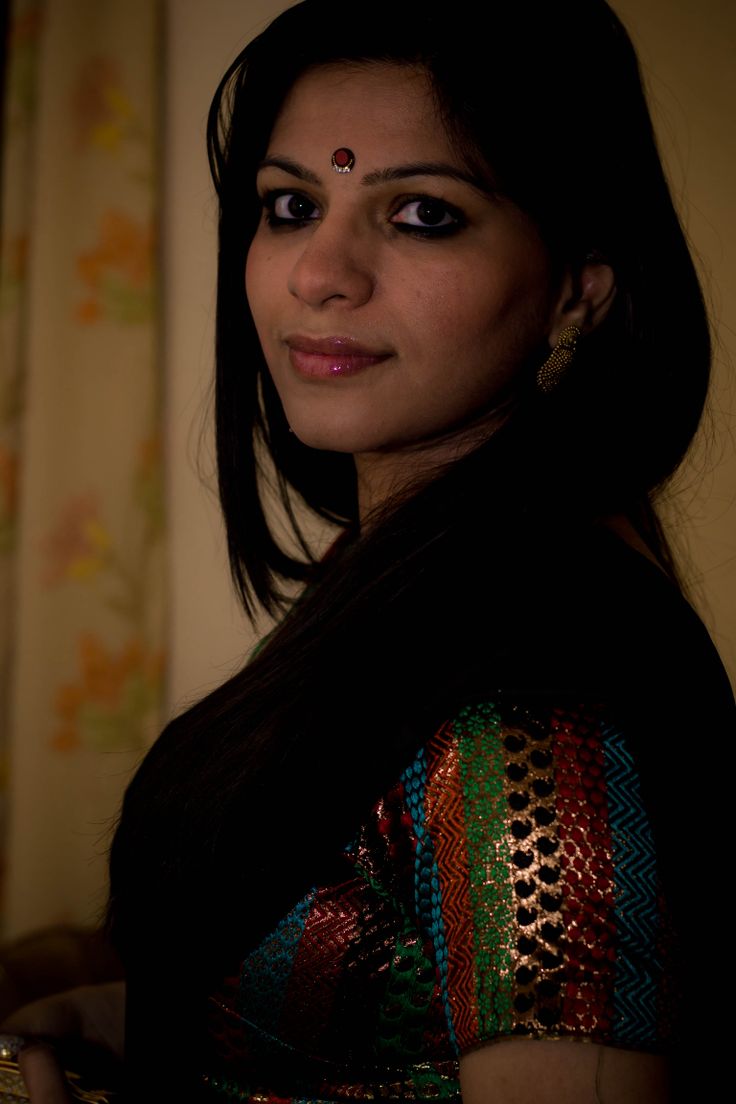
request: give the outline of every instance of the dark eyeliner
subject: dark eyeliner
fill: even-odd
[[[316,211],[317,205],[301,192],[292,188],[268,189],[260,199],[265,214],[267,226],[275,230],[301,228],[316,220],[309,218],[283,218],[275,214],[276,201],[283,196],[299,196],[312,205]]]
[[[467,226],[467,220],[463,212],[452,204],[435,196],[422,193],[407,195],[400,197],[395,204],[389,221],[394,228],[403,233],[425,240],[452,236],[456,234]],[[442,226],[420,225],[394,221],[394,216],[410,203],[432,203],[441,205],[447,214],[453,218],[455,222]]]

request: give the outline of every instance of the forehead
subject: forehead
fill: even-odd
[[[309,71],[294,84],[275,123],[269,145],[269,155],[280,153],[307,163],[328,164],[335,148],[347,147],[354,151],[361,173],[393,163],[409,160],[458,160],[439,114],[428,77],[421,68],[394,64],[371,63],[330,65]]]

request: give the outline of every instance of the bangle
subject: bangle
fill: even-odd
[[[29,1047],[38,1041],[32,1037],[26,1037],[14,1034],[0,1034],[0,1104],[7,1102],[29,1102],[28,1091],[18,1065],[18,1056],[25,1047]],[[81,1088],[78,1075],[65,1071],[67,1082],[67,1089],[73,1101],[85,1102],[85,1104],[109,1104],[110,1096],[106,1091]]]
[[[26,1045],[29,1040],[25,1037],[20,1035],[9,1033],[0,1033],[0,1061],[16,1061],[20,1050]]]

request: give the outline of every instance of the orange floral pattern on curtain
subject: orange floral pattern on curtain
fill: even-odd
[[[159,5],[155,0],[13,0],[11,11],[4,156],[2,248],[0,259],[0,625],[0,726],[6,735],[0,754],[4,854],[3,918],[6,935],[59,921],[91,922],[105,897],[105,840],[130,771],[159,729],[164,675],[164,531],[156,239],[157,121],[161,81]]]

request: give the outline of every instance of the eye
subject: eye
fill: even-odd
[[[267,214],[267,222],[272,226],[297,225],[319,218],[319,210],[313,202],[301,193],[289,192],[272,192],[265,195],[262,201]]]
[[[391,218],[391,222],[399,229],[410,232],[417,232],[423,236],[438,236],[454,232],[464,225],[463,217],[458,210],[443,200],[427,196],[421,196],[403,200],[400,206]]]

